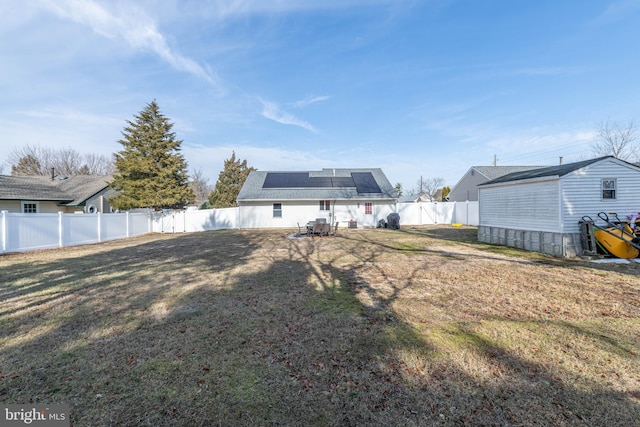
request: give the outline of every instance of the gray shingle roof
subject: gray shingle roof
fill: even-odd
[[[296,174],[306,173],[311,178],[351,178],[353,173],[371,173],[376,183],[380,189],[380,193],[358,193],[356,186],[325,187],[303,188],[299,187],[263,188],[267,176],[270,171],[251,171],[237,198],[238,202],[256,200],[349,200],[354,199],[381,200],[396,199],[395,190],[380,168],[334,169],[325,168],[320,171],[297,171]]]
[[[546,166],[476,166],[471,167],[486,177],[490,180],[492,180],[508,174],[536,169],[544,168]]]
[[[88,175],[72,176],[62,179],[59,177],[52,179],[46,176],[10,176],[0,175],[0,199],[13,200],[55,201],[61,204],[65,204],[71,206],[79,205],[92,196],[106,188],[111,178],[110,176],[92,176]]]
[[[556,176],[560,177],[605,159],[610,158],[615,158],[612,156],[606,156],[588,160],[560,165],[537,169],[525,171],[516,172],[505,175],[492,180],[486,183],[480,184],[482,186],[491,184],[515,181],[521,180],[538,178]]]

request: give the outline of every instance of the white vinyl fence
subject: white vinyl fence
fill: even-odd
[[[396,211],[400,216],[400,225],[424,225],[447,224],[457,223],[475,226],[479,225],[479,210],[477,201],[468,202],[429,202],[407,203],[397,203]]]
[[[166,211],[153,214],[153,231],[163,233],[176,233],[239,228],[240,221],[238,208],[228,208],[224,209],[194,210]],[[420,203],[396,203],[396,212],[400,214],[400,226],[447,224],[458,223],[475,226],[479,225],[478,202],[422,202]],[[314,218],[317,213],[314,209],[307,214],[308,218]],[[245,225],[251,221],[244,221]]]
[[[153,214],[153,223],[152,228],[154,232],[167,233],[176,233],[239,228],[239,208],[225,208],[221,209],[193,210],[182,210],[158,212]]]
[[[139,235],[151,232],[151,221],[148,213],[69,214],[65,213],[39,214],[10,213],[3,210],[0,214],[0,253],[30,251],[28,250],[44,249],[94,243]]]
[[[177,233],[240,228],[239,208],[169,211],[159,213],[131,212],[126,213],[92,214],[29,214],[0,212],[0,253],[16,252],[79,245],[135,236],[151,232],[168,233]],[[440,203],[396,203],[396,210],[400,215],[400,226],[444,224],[458,223],[475,226],[479,225],[478,202],[444,202]],[[316,211],[309,212],[309,218],[314,217]]]

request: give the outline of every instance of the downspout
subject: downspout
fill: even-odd
[[[334,223],[334,222],[338,222],[336,221],[335,212],[335,206],[336,200],[333,200],[332,203],[332,207],[331,218],[330,223],[333,227]],[[335,169],[334,172],[335,174]]]

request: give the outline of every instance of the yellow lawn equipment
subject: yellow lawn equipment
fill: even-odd
[[[640,237],[636,235],[628,222],[622,221],[618,218],[617,213],[608,213],[615,216],[616,220],[614,223],[605,212],[600,212],[597,216],[607,224],[603,227],[594,224],[593,228],[594,230],[593,234],[601,249],[619,258],[628,259],[635,258],[640,255]],[[592,221],[590,217],[586,216],[582,218]]]

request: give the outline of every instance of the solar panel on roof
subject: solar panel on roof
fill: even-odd
[[[332,187],[331,178],[329,177],[313,177],[309,178],[309,187],[318,188],[330,188]]]
[[[381,190],[371,172],[352,172],[351,174],[356,187],[357,193],[381,193]]]
[[[333,177],[331,178],[332,182],[332,187],[337,188],[356,187],[352,177]]]
[[[308,172],[268,172],[262,187],[265,188],[343,188],[356,187],[358,193],[382,193],[371,172],[353,172],[350,177],[337,177],[333,176],[323,177],[309,177]]]
[[[263,188],[300,188],[309,186],[309,175],[305,172],[268,172],[263,183]]]

